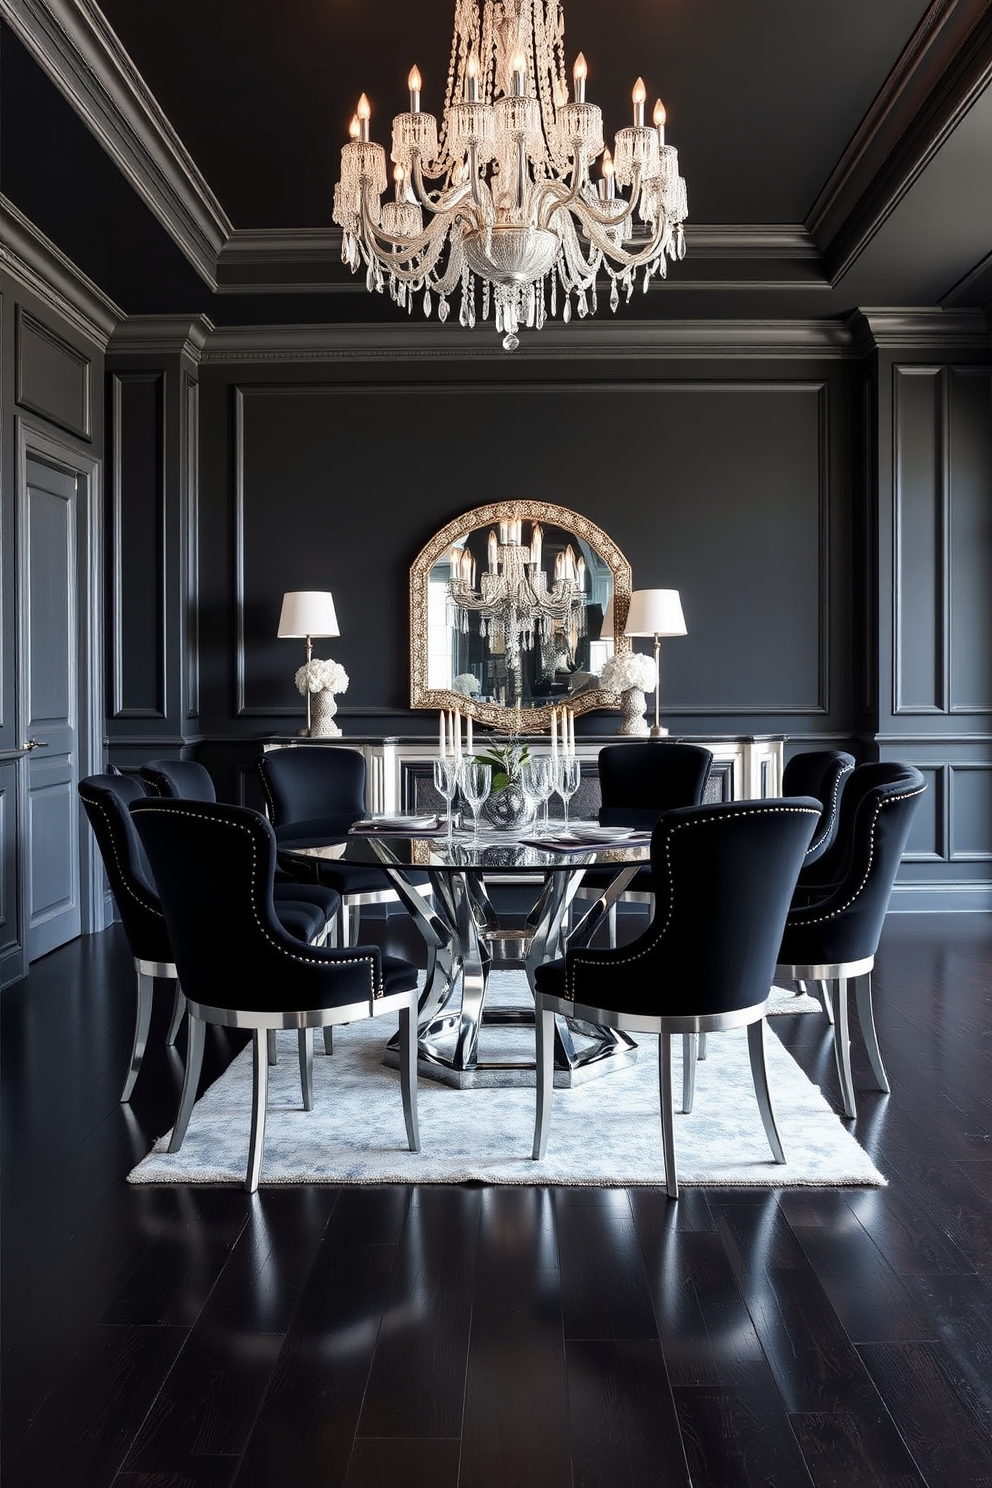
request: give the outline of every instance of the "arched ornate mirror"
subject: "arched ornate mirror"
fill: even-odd
[[[608,655],[630,648],[623,631],[631,590],[631,569],[624,555],[598,526],[570,510],[544,502],[523,500],[479,506],[451,522],[428,542],[411,566],[411,707],[435,709],[458,708],[492,727],[527,733],[549,728],[552,708],[565,705],[580,713],[615,705],[615,696],[598,689],[597,678]]]

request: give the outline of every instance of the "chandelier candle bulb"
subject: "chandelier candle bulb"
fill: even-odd
[[[633,121],[634,127],[643,127],[646,96],[646,90],[643,79],[639,77],[636,81],[631,94],[633,106]]]
[[[368,143],[370,139],[370,118],[371,110],[369,101],[366,94],[362,92],[356,110],[356,116],[359,126],[359,141]]]
[[[496,573],[498,565],[498,543],[495,531],[490,531],[488,539],[488,560],[490,572]]]
[[[615,196],[615,170],[611,153],[608,148],[604,148],[602,164],[601,197],[605,200],[613,200]]]
[[[657,130],[659,147],[665,146],[665,125],[667,121],[667,113],[660,99],[656,101],[653,113],[653,121]]]
[[[467,62],[465,93],[466,101],[473,103],[478,102],[479,85],[478,80],[480,66],[478,57],[474,51],[470,55]]]
[[[421,97],[422,79],[418,69],[415,64],[408,75],[409,100],[411,113],[419,113],[421,106]]]
[[[579,104],[584,104],[586,100],[587,63],[581,51],[577,56],[573,68],[574,92],[574,101]]]
[[[512,63],[512,83],[513,97],[524,97],[526,70],[526,61],[523,54],[519,53],[514,56]]]

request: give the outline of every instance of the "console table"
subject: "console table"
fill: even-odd
[[[347,736],[312,739],[293,735],[267,737],[264,748],[312,745],[323,747],[346,747],[362,752],[367,764],[367,809],[374,814],[388,814],[435,809],[439,803],[433,787],[432,763],[438,749],[434,736]],[[708,736],[674,734],[654,743],[661,749],[669,742],[689,742],[709,748],[715,757],[706,798],[716,801],[780,796],[785,735],[744,735]],[[582,765],[582,785],[569,810],[576,819],[595,815],[599,805],[597,759],[601,747],[645,741],[611,735],[577,738],[575,752]],[[532,754],[550,753],[549,734],[518,736]],[[484,751],[495,735],[477,725],[473,740],[475,752]]]

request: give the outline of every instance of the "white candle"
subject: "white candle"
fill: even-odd
[[[456,762],[461,763],[461,717],[460,710],[455,709],[453,713],[452,718],[452,724],[454,744],[454,753]]]
[[[575,714],[574,709],[569,709],[569,726],[570,752],[573,756],[575,752]]]
[[[467,751],[470,756],[473,751],[473,720],[471,715],[468,715],[466,722],[466,734]]]
[[[439,714],[439,754],[443,757],[445,754],[445,717],[444,710],[441,710]]]
[[[557,709],[552,708],[551,713],[551,750],[552,756],[556,757],[558,752],[557,725]]]

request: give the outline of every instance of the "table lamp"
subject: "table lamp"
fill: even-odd
[[[648,589],[632,592],[624,634],[629,637],[653,636],[656,671],[655,702],[655,720],[650,732],[652,737],[666,736],[670,730],[660,725],[660,660],[661,638],[665,636],[678,636],[687,634],[679,593],[676,589]]]
[[[277,634],[281,638],[306,638],[306,664],[312,660],[312,642],[314,637],[336,637],[340,635],[333,598],[329,591],[296,591],[284,593]],[[308,687],[306,694],[307,716],[306,736],[310,734],[311,724],[311,695]]]

